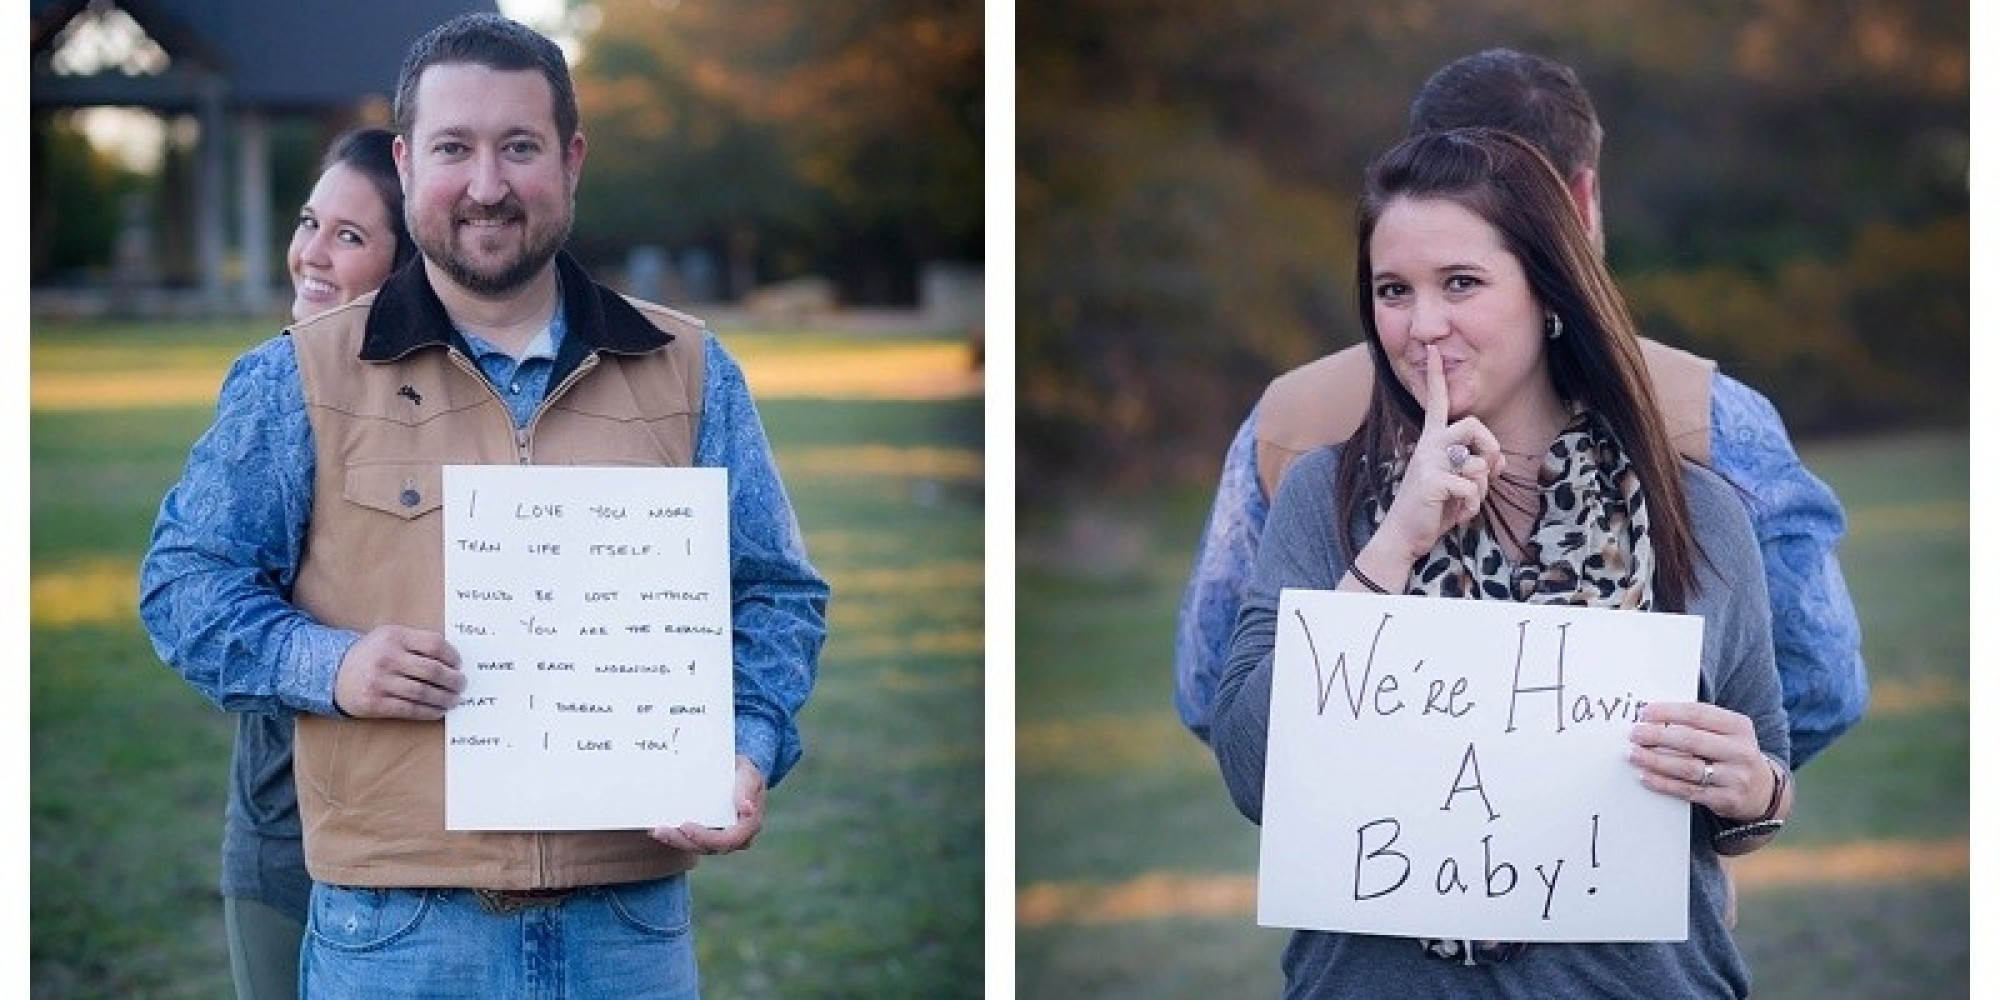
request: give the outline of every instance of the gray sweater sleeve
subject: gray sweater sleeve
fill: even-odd
[[[1783,761],[1789,759],[1790,739],[1775,662],[1770,605],[1760,549],[1742,498],[1722,478],[1704,468],[1683,464],[1683,478],[1693,531],[1703,555],[1697,561],[1697,591],[1687,611],[1704,617],[1702,668],[1702,699],[1745,715],[1754,723],[1760,748]]]
[[[1284,588],[1332,589],[1346,572],[1347,562],[1336,543],[1333,527],[1337,509],[1333,488],[1338,448],[1328,448],[1303,456],[1290,467],[1275,497],[1246,598],[1235,627],[1228,664],[1217,691],[1210,743],[1234,802],[1245,817],[1260,823],[1278,598]],[[1685,464],[1683,478],[1694,532],[1703,553],[1697,564],[1698,590],[1687,611],[1703,617],[1702,699],[1730,708],[1753,720],[1762,749],[1786,760],[1790,744],[1773,657],[1768,600],[1758,547],[1741,499],[1722,479],[1703,469]]]
[[[1325,449],[1302,456],[1287,470],[1276,495],[1258,551],[1254,572],[1233,634],[1227,666],[1219,684],[1211,724],[1211,746],[1236,806],[1251,821],[1260,823],[1278,600],[1283,588],[1333,589],[1347,570],[1334,536],[1333,478],[1337,451]]]

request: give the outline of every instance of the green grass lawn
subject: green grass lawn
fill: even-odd
[[[880,384],[882,371],[962,381],[959,343],[757,333],[723,337],[743,362],[753,385],[804,386],[758,397],[814,561],[833,585],[830,629],[816,693],[800,720],[807,756],[769,799],[766,830],[750,853],[707,861],[695,877],[698,946],[708,995],[721,998],[960,996],[983,976],[981,408],[977,395],[906,393]],[[135,617],[135,573],[160,498],[211,415],[213,389],[231,357],[269,331],[259,327],[37,327],[33,335],[31,705],[31,963],[34,997],[216,998],[230,995],[217,887],[219,840],[232,724],[156,660]],[[849,368],[877,379],[866,391],[842,395]]]
[[[695,884],[703,972],[712,997],[934,997],[975,993],[982,976],[982,621],[980,412],[977,398],[900,393],[884,373],[922,373],[963,350],[952,342],[758,334],[725,337],[748,370],[814,557],[836,591],[819,689],[801,720],[808,756],[771,799],[768,828],[753,852],[705,864]],[[32,346],[31,961],[35,997],[214,997],[229,995],[215,883],[230,722],[157,662],[135,620],[134,574],[159,498],[208,418],[214,386],[227,362],[263,329],[196,327],[36,328]],[[1273,996],[1284,933],[1256,928],[1248,910],[1202,890],[1240,883],[1256,870],[1256,833],[1230,807],[1209,754],[1180,728],[1171,704],[1171,623],[1208,495],[1198,487],[1026,529],[1017,580],[1017,882],[1025,914],[1046,889],[1125,905],[1028,919],[1017,930],[1017,994],[1028,998]],[[1783,849],[1834,853],[1885,843],[1949,849],[1968,835],[1967,438],[1927,434],[1812,447],[1805,456],[1846,501],[1852,525],[1841,555],[1862,620],[1876,701],[1868,719],[1801,774],[1801,807]],[[1935,997],[1967,993],[1968,903],[1964,871],[1949,864],[1887,877],[1840,870],[1743,894],[1741,933],[1762,997]],[[840,383],[866,375],[870,388],[843,395]]]
[[[1215,903],[1215,887],[1246,887],[1257,868],[1256,832],[1230,805],[1211,755],[1181,727],[1172,705],[1172,640],[1175,611],[1211,493],[1201,488],[1171,492],[1153,504],[1068,512],[1061,522],[1030,524],[1017,569],[1017,889],[1021,898],[1016,980],[1022,997],[1200,998],[1277,995],[1284,931],[1257,928],[1250,898],[1241,892]],[[1842,496],[1852,523],[1840,555],[1863,627],[1874,697],[1869,717],[1800,773],[1800,808],[1777,847],[1810,861],[1805,876],[1743,890],[1739,934],[1762,998],[1964,997],[1969,989],[1969,900],[1963,860],[1968,827],[1968,451],[1963,433],[1873,439],[1807,448],[1804,458]],[[1867,864],[1868,851],[1885,846],[1910,865],[1884,872]]]

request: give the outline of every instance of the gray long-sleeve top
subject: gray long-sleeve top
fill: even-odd
[[[1727,889],[1709,836],[1724,824],[1698,806],[1690,819],[1691,860],[1689,938],[1686,942],[1566,944],[1533,944],[1509,963],[1470,966],[1426,956],[1410,938],[1303,931],[1294,933],[1283,957],[1288,998],[1455,997],[1583,998],[1742,997],[1750,994],[1750,974],[1723,921]],[[1211,744],[1235,804],[1253,823],[1261,820],[1278,597],[1283,588],[1334,589],[1348,568],[1331,528],[1337,515],[1334,481],[1337,447],[1304,456],[1288,471],[1273,506],[1250,589],[1236,626],[1229,663],[1217,692]],[[1788,737],[1769,625],[1768,601],[1758,548],[1743,504],[1728,484],[1704,469],[1684,464],[1683,480],[1694,531],[1705,557],[1697,560],[1698,585],[1687,612],[1704,617],[1700,686],[1702,698],[1753,719],[1761,749],[1786,760]]]

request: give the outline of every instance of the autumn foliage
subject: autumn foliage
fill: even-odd
[[[1602,172],[1610,263],[1646,332],[1706,354],[1771,397],[1800,436],[1907,425],[1963,423],[1968,402],[1967,8],[1946,2],[1764,0],[1722,5],[1643,0],[1557,5],[1516,0],[1474,2],[1186,4],[1162,0],[1028,0],[1019,10],[1019,466],[1022,500],[1051,499],[1070,489],[1213,477],[1230,434],[1271,376],[1359,338],[1351,276],[1354,192],[1365,162],[1401,135],[1409,97],[1444,62],[1497,44],[1538,52],[1575,65],[1591,90],[1607,132]]]
[[[791,0],[599,0],[575,74],[589,142],[589,181],[579,193],[578,249],[605,256],[639,244],[703,248],[726,267],[731,297],[759,282],[815,274],[837,280],[845,299],[865,302],[910,301],[917,269],[928,260],[979,260],[983,247],[983,37],[980,5],[959,0],[861,0],[820,4]]]

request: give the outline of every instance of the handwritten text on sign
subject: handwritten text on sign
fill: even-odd
[[[447,827],[456,830],[551,830],[638,829],[693,821],[720,828],[733,824],[733,694],[726,474],[722,469],[479,466],[445,468],[445,622],[468,682],[458,706],[447,714]]]
[[[1275,654],[1259,877],[1259,922],[1263,925],[1401,936],[1514,941],[1684,940],[1687,934],[1688,804],[1644,789],[1627,757],[1630,731],[1644,703],[1695,700],[1702,630],[1699,617],[1496,602],[1287,590],[1282,593]]]

